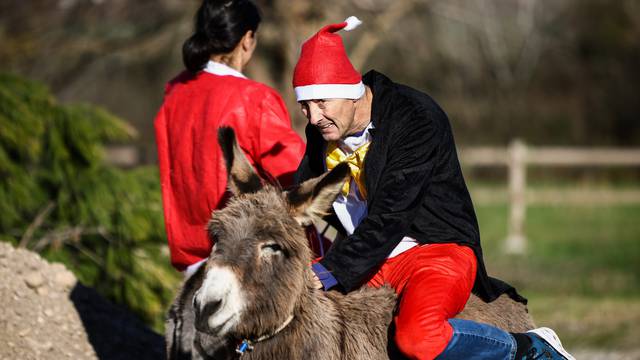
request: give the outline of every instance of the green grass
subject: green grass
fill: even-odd
[[[527,207],[526,228],[528,249],[525,255],[514,256],[504,254],[503,247],[507,232],[508,206],[498,205],[476,205],[487,269],[490,274],[511,283],[526,297],[530,298],[530,307],[538,324],[555,328],[569,347],[620,348],[638,347],[637,340],[640,336],[640,205],[576,206],[551,206],[537,205]]]
[[[527,294],[530,300],[529,308],[538,326],[547,326],[553,328],[560,336],[564,345],[571,351],[584,348],[627,350],[638,349],[638,339],[640,335],[640,297],[609,297],[559,296],[548,294]]]

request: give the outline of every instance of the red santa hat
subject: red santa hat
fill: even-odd
[[[294,71],[293,80],[293,86],[298,101],[335,98],[357,99],[363,96],[365,90],[360,72],[356,71],[347,56],[341,36],[335,33],[340,30],[351,31],[362,23],[357,17],[351,16],[341,23],[328,25],[324,27],[302,45],[301,54]]]

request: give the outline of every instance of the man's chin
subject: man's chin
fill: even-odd
[[[330,141],[336,141],[340,139],[340,138],[339,134],[331,132],[332,133],[324,133],[321,131],[320,130],[321,135],[325,141],[329,142]]]

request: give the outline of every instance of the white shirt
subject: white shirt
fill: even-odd
[[[355,180],[351,179],[349,193],[346,197],[341,191],[332,206],[338,218],[348,235],[353,234],[354,230],[367,215],[367,200],[362,198]],[[371,122],[365,130],[360,133],[350,136],[342,140],[338,141],[337,145],[347,156],[351,154],[361,146],[371,141],[371,136],[369,130],[373,128],[373,124]],[[416,240],[410,237],[405,236],[389,255],[389,259],[419,244]]]

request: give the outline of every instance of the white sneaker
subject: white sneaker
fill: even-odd
[[[540,328],[534,329],[527,332],[528,335],[532,335],[532,346],[536,347],[537,340],[540,339],[545,342],[548,346],[552,347],[558,354],[568,360],[575,360],[575,358],[566,351],[563,347],[559,338],[555,332],[551,329],[546,327],[542,327]],[[538,338],[534,340],[534,336]],[[551,358],[556,358],[554,357],[548,357]]]

